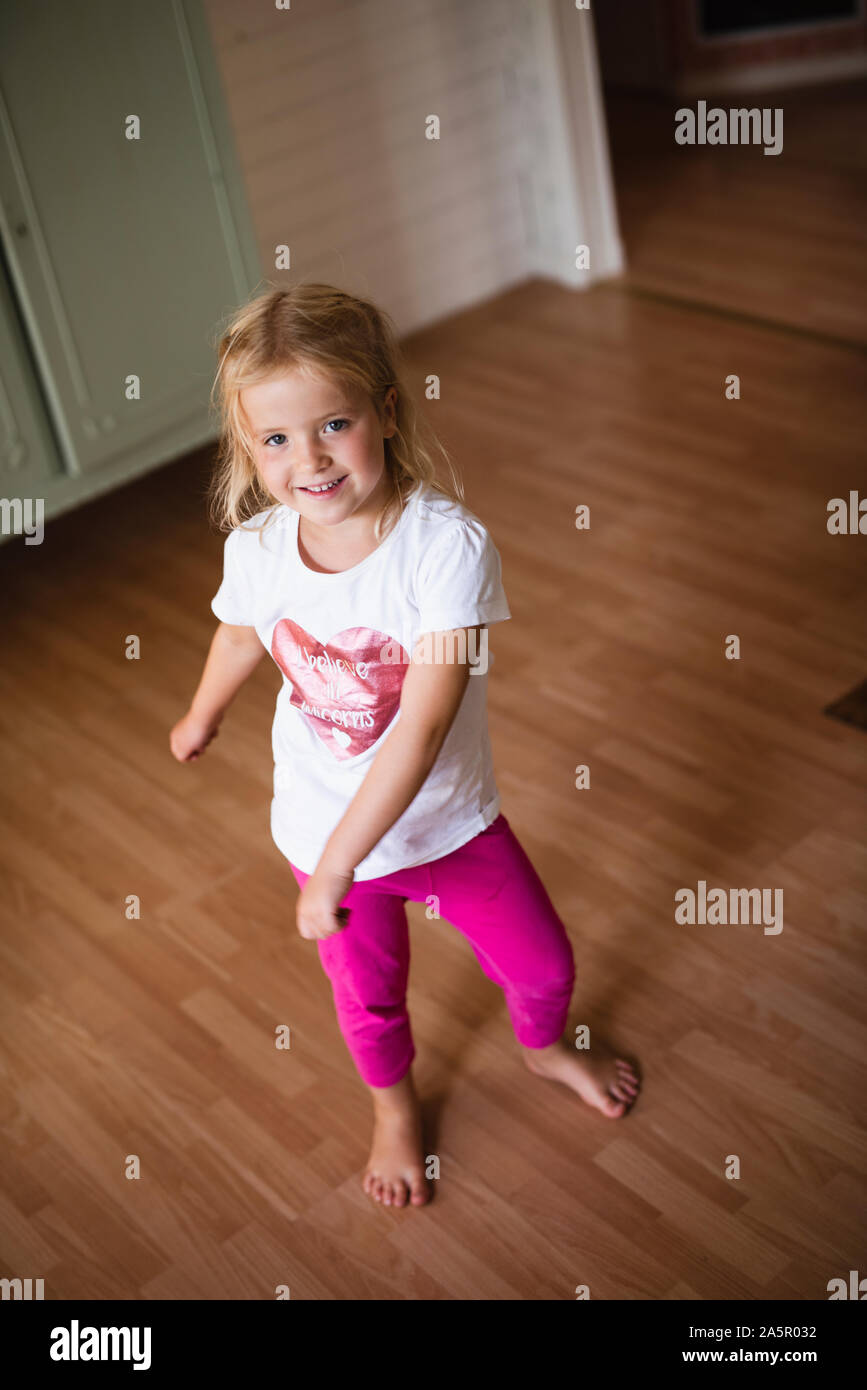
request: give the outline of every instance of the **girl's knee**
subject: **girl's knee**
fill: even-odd
[[[577,976],[574,961],[570,950],[568,954],[560,953],[555,959],[548,955],[539,961],[537,968],[531,971],[522,970],[520,982],[515,982],[512,987],[526,996],[555,999],[570,998]]]

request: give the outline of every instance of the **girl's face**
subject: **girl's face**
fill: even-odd
[[[292,371],[243,389],[239,397],[253,440],[255,463],[264,485],[276,500],[299,512],[310,524],[331,527],[353,516],[375,517],[392,490],[385,464],[384,440],[395,433],[396,388],[390,386],[385,401],[382,425],[371,402],[362,392]],[[326,486],[326,491],[311,491]]]

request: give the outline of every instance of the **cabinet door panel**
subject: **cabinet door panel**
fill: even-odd
[[[29,357],[26,338],[21,328],[3,267],[0,264],[0,497],[11,499],[44,499],[45,490],[63,469],[50,428],[38,382]],[[0,539],[5,539],[8,532],[4,526],[0,531]]]
[[[204,22],[193,0],[150,0],[143,5],[106,0],[41,0],[38,5],[0,6],[0,199],[3,235],[12,278],[44,380],[68,472],[88,474],[129,457],[131,473],[174,455],[173,440],[209,437],[208,394],[215,366],[211,339],[220,315],[248,293],[260,272],[244,209],[227,194],[225,127]],[[140,380],[141,400],[126,399],[127,377]],[[140,139],[126,139],[128,117],[140,118]]]

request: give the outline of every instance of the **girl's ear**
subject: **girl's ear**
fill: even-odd
[[[384,398],[381,419],[387,432],[384,437],[391,437],[396,431],[397,426],[396,419],[396,409],[398,397],[396,388],[392,385],[387,390]]]

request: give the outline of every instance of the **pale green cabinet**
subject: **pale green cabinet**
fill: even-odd
[[[219,319],[258,286],[262,273],[204,14],[198,0],[154,0],[128,6],[113,0],[21,0],[0,6],[0,234],[4,263],[0,286],[0,494],[43,496],[46,518],[203,443],[215,434],[207,399],[215,368],[213,341]],[[139,139],[126,138],[139,122]]]

